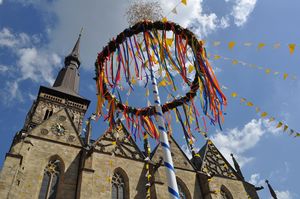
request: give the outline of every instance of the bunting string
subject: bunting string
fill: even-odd
[[[167,21],[167,18],[171,13],[175,15],[179,14],[177,12],[177,10],[178,6],[182,5],[187,6],[187,0],[179,0],[181,1],[177,1],[179,2],[171,9],[170,10],[163,18],[162,21],[165,22]]]
[[[264,73],[268,75],[271,74],[275,76],[279,76],[282,77],[283,80],[285,80],[289,78],[292,80],[297,80],[297,76],[292,74],[289,74],[285,72],[279,72],[274,70],[270,68],[265,67],[258,65],[245,62],[240,60],[227,57],[215,54],[211,55],[209,55],[209,59],[210,58],[214,60],[220,60],[220,59],[231,62],[232,65],[238,65],[238,64],[243,66],[252,68],[260,70],[266,72]]]
[[[238,95],[238,93],[233,91],[230,96],[235,99],[239,99],[240,103],[240,104],[244,105],[248,107],[254,108],[256,113],[263,119],[267,119],[268,117],[268,122],[271,123],[275,124],[275,128],[277,129],[281,129],[283,132],[287,132],[290,136],[299,137],[300,137],[300,133],[289,127],[289,126],[286,122],[280,121],[276,121],[275,117],[274,117],[267,112],[262,110],[261,109],[261,108],[257,106],[251,101],[250,101],[244,97]],[[229,89],[227,88],[229,87],[223,86],[221,87],[225,90]]]
[[[230,50],[232,50],[236,48],[236,47],[240,47],[240,46],[249,48],[252,47],[258,49],[256,50],[261,50],[266,48],[268,47],[272,47],[270,48],[275,49],[286,48],[290,54],[291,55],[293,55],[296,49],[297,45],[296,43],[287,43],[283,44],[278,42],[272,44],[268,44],[264,42],[258,42],[260,43],[252,42],[243,42],[239,43],[235,41],[226,42],[216,41],[208,41],[204,40],[203,42],[209,45],[210,46],[218,47],[224,45]]]

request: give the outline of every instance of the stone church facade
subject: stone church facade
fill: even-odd
[[[89,134],[81,135],[83,118],[88,108],[90,101],[79,95],[79,47],[80,37],[79,37],[70,55],[65,58],[65,65],[59,73],[53,86],[49,87],[41,86],[37,97],[27,115],[24,126],[15,136],[10,149],[6,155],[0,176],[0,198],[44,199],[48,198],[77,199],[104,199],[108,198],[127,199],[137,199],[146,198],[146,187],[150,187],[150,199],[168,199],[167,182],[162,157],[162,147],[158,144],[151,154],[150,160],[136,144],[121,122],[110,132],[104,132],[102,136],[96,140],[90,140]],[[245,180],[235,160],[235,169],[226,160],[210,140],[202,148],[190,161],[174,139],[170,136],[170,144],[181,198],[188,199],[258,199],[256,188]],[[147,178],[148,171],[151,176],[149,183]],[[149,164],[149,172],[145,166]]]

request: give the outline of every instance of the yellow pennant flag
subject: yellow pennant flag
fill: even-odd
[[[167,45],[171,47],[173,42],[173,38],[167,38],[166,41]]]
[[[112,145],[116,145],[116,141],[112,141]]]
[[[164,87],[167,86],[167,82],[164,78],[158,85],[159,87],[162,86]]]
[[[295,50],[296,44],[289,44],[288,47],[289,45],[289,50],[290,54],[293,54]]]
[[[126,107],[127,106],[129,105],[128,100],[125,102]]]
[[[213,44],[214,46],[218,46],[222,43],[219,41],[214,41]]]
[[[264,43],[259,43],[258,45],[258,49],[261,49],[267,45]]]
[[[187,0],[181,0],[181,3],[185,5],[187,5]]]
[[[147,87],[145,95],[147,98],[149,95],[149,89]]]
[[[214,55],[214,59],[217,60],[221,58],[221,56],[219,55]]]
[[[237,93],[236,92],[232,92],[231,95],[233,98],[237,97]]]
[[[284,130],[283,128],[284,133],[288,128],[288,125],[284,125]]]
[[[253,107],[253,103],[251,102],[247,102],[247,104],[246,105],[251,107],[252,105]]]
[[[269,119],[269,122],[273,122],[275,119],[276,118],[272,117]]]
[[[280,128],[283,124],[282,122],[279,122],[276,127],[276,128]]]
[[[288,76],[288,74],[286,73],[283,74],[283,79],[286,80]]]
[[[234,47],[235,45],[235,43],[236,42],[232,41],[228,43],[228,47],[231,51]]]
[[[194,68],[193,65],[189,65],[188,69],[188,73],[189,73],[193,72]]]
[[[296,133],[295,137],[299,137],[300,135],[300,133]]]
[[[232,60],[232,64],[236,65],[237,63],[238,65],[238,60]]]
[[[261,117],[265,117],[269,114],[266,112],[262,112],[261,115]]]
[[[177,14],[177,12],[176,7],[174,7],[171,12],[175,14]]]
[[[268,74],[272,71],[269,69],[267,69],[265,70],[266,74]]]
[[[134,86],[136,83],[136,79],[133,77],[132,76],[131,82]]]
[[[167,22],[168,21],[166,17],[163,17],[162,20],[162,22]]]

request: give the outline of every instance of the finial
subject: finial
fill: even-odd
[[[271,185],[270,185],[268,180],[265,180],[266,184],[267,183],[270,193],[273,198],[274,199],[278,199],[276,194],[274,190]]]
[[[83,32],[83,28],[82,26],[79,34],[79,36],[80,38]]]
[[[243,181],[244,179],[244,177],[241,170],[239,165],[237,161],[234,157],[232,153],[229,155],[231,155],[234,165],[235,169],[240,177],[242,178]]]

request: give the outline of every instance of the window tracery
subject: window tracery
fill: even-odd
[[[124,199],[125,197],[125,191],[124,193],[125,186],[125,182],[123,177],[121,173],[117,172],[115,172],[112,178],[112,199]]]
[[[42,184],[39,195],[39,199],[52,199],[56,198],[61,171],[60,162],[59,160],[52,160],[50,161],[49,161],[45,169],[44,170],[44,174]]]

